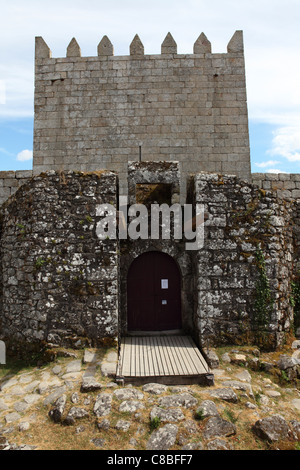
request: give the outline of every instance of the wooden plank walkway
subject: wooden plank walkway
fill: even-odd
[[[189,384],[196,383],[209,385],[213,385],[213,376],[206,362],[191,337],[187,336],[131,336],[122,338],[116,379],[125,383],[130,383],[141,384],[150,382],[154,382],[166,384]]]

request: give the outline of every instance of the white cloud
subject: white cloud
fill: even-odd
[[[0,104],[6,104],[6,87],[5,82],[4,80],[0,80]]]
[[[277,174],[278,173],[289,173],[284,171],[283,171],[279,169],[270,169],[266,171],[268,172],[267,173]]]
[[[17,156],[17,160],[20,161],[27,161],[32,159],[33,157],[33,151],[29,150],[22,150]]]
[[[5,149],[6,148],[0,148],[0,153],[1,153],[7,156],[14,156],[14,154],[13,154]]]
[[[211,0],[207,3],[203,0],[170,0],[145,2],[138,0],[114,0],[110,2],[103,0],[53,0],[49,2],[14,0],[14,2],[2,2],[0,22],[0,42],[4,45],[1,49],[1,62],[0,79],[7,81],[7,96],[6,105],[0,107],[0,117],[33,116],[33,90],[34,36],[43,36],[53,53],[53,57],[64,57],[68,43],[75,36],[82,50],[83,56],[96,55],[97,45],[104,34],[108,35],[115,47],[115,55],[129,54],[129,45],[136,33],[140,35],[145,47],[146,54],[159,54],[161,43],[169,30],[174,37],[180,53],[192,53],[194,42],[203,30],[212,44],[213,52],[226,52],[226,45],[236,29],[244,30],[249,113],[249,118],[281,125],[290,125],[299,114],[300,102],[300,70],[299,53],[300,41],[299,14],[299,0],[252,0],[248,2],[237,0]]]
[[[255,163],[256,166],[262,168],[267,168],[265,167],[276,165],[280,163],[279,161],[272,160],[268,160],[270,161],[267,161],[259,163]]]
[[[278,129],[274,132],[274,136],[272,142],[272,148],[267,152],[269,155],[280,156],[284,157],[290,162],[296,162],[300,161],[300,127],[293,127],[290,126],[286,127],[282,127]]]

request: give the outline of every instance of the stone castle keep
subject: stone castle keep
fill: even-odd
[[[273,349],[283,343],[293,326],[292,286],[298,271],[300,175],[281,174],[275,175],[251,174],[243,37],[241,30],[235,32],[224,54],[212,53],[210,43],[203,33],[196,39],[193,54],[177,54],[177,46],[171,34],[166,35],[159,55],[147,55],[138,36],[131,42],[129,56],[114,56],[112,44],[106,36],[100,41],[97,57],[83,57],[75,39],[68,45],[66,58],[53,58],[50,49],[41,37],[36,38],[35,81],[34,157],[32,172],[0,172],[0,260],[0,337],[13,348],[23,347],[97,345],[111,343],[132,332],[182,332],[191,336],[200,348],[217,345],[254,343]],[[119,196],[127,196],[129,204],[199,204],[205,207],[204,247],[198,250],[186,251],[184,239],[100,239],[97,235],[97,226],[105,216],[98,211],[101,204],[111,204],[120,212]],[[119,212],[118,224],[124,223]]]

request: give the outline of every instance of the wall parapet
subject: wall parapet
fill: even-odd
[[[0,171],[0,206],[12,195],[18,190],[18,188],[28,181],[33,175],[33,170],[21,170],[19,171]]]
[[[278,173],[274,174],[268,173],[252,173],[252,183],[256,185],[261,189],[266,190],[271,190],[276,191],[279,198],[290,199],[300,199],[300,174],[284,173]]]
[[[227,53],[244,53],[243,34],[242,30],[237,30],[230,40],[227,46]],[[47,59],[52,58],[52,51],[42,37],[39,36],[35,38],[36,43],[35,54],[36,59]],[[202,32],[194,44],[193,48],[194,54],[211,53],[211,44],[204,33]],[[170,32],[169,32],[161,44],[161,55],[177,54],[177,44]],[[110,57],[114,55],[114,48],[109,38],[105,35],[101,40],[97,48],[98,56]],[[131,57],[132,56],[145,56],[144,47],[140,37],[136,34],[129,47]],[[81,50],[77,40],[73,37],[67,48],[66,57],[73,58],[82,57]]]

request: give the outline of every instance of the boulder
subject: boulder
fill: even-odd
[[[264,440],[266,440],[271,443],[288,438],[290,429],[288,424],[285,419],[281,416],[277,414],[259,420],[254,424],[253,429],[254,433],[259,437]]]
[[[237,403],[238,399],[238,398],[235,392],[230,388],[220,388],[222,389],[218,389],[210,391],[209,393],[212,397],[219,398],[225,401],[233,403]]]
[[[209,400],[206,400],[202,402],[198,408],[197,407],[196,414],[200,413],[203,418],[215,416],[219,416],[219,413],[217,408],[214,402]]]
[[[176,408],[168,409],[166,410],[158,407],[154,407],[151,411],[150,416],[151,421],[155,418],[159,418],[161,422],[176,422],[181,421],[185,419],[185,417],[180,408]]]
[[[57,423],[61,422],[62,418],[65,408],[67,399],[66,395],[63,395],[57,399],[54,406],[49,412],[49,417],[56,423]]]
[[[182,406],[186,408],[191,408],[197,405],[198,404],[198,400],[188,393],[181,393],[183,394],[178,394],[166,396],[159,399],[158,402],[160,406],[169,408],[170,407],[175,407]]]
[[[107,393],[102,393],[97,396],[94,407],[94,414],[98,417],[106,416],[110,414],[111,410],[112,399],[112,395]]]
[[[147,443],[146,450],[152,450],[156,451],[161,450],[168,450],[175,444],[178,431],[177,425],[171,424],[166,424],[165,426],[153,432],[149,439]]]
[[[236,426],[232,423],[223,419],[219,416],[214,416],[209,419],[206,424],[203,433],[203,438],[207,440],[217,437],[228,437],[236,434]]]

